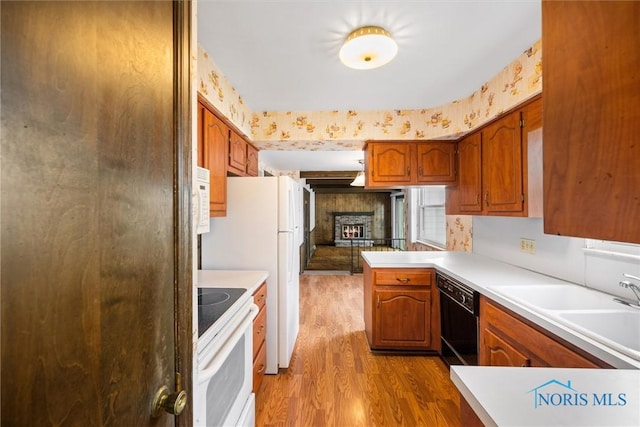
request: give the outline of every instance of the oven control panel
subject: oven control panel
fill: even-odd
[[[477,293],[465,285],[448,277],[438,274],[437,277],[437,285],[441,292],[461,305],[473,314],[477,313],[477,303],[475,297]]]

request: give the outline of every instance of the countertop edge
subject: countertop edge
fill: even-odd
[[[269,272],[260,270],[198,270],[196,287],[221,288],[245,288],[249,293],[253,294],[268,277]]]

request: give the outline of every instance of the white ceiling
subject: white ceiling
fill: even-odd
[[[198,24],[198,41],[209,54],[250,108],[255,111],[302,111],[416,109],[435,107],[466,97],[494,76],[541,37],[541,0],[398,0],[394,1],[274,0],[199,0],[197,4]],[[365,25],[379,25],[389,30],[399,45],[398,55],[391,63],[374,70],[360,71],[347,68],[338,60],[338,51],[344,39],[353,29]],[[261,157],[292,167],[272,166],[279,169],[294,170],[358,170],[357,162],[350,168],[326,169],[321,152],[284,152],[274,153],[261,152]],[[329,165],[334,165],[340,156],[353,160],[354,152],[331,152]]]

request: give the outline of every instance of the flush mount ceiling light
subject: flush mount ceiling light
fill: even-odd
[[[339,56],[342,63],[351,68],[363,70],[376,68],[384,65],[391,61],[396,55],[398,48],[396,43],[393,39],[388,31],[380,27],[374,26],[366,26],[357,29],[350,33],[340,51]]]

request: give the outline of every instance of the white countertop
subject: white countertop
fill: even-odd
[[[452,366],[451,371],[451,379],[485,426],[640,426],[640,370],[567,369],[553,368],[530,368]]]
[[[622,369],[640,369],[640,362],[573,329],[568,326],[505,297],[491,290],[491,286],[520,285],[540,285],[567,284],[568,282],[528,270],[497,261],[487,257],[471,253],[440,251],[410,251],[384,252],[364,251],[361,257],[373,268],[433,268],[463,283],[507,308],[563,339],[586,351],[614,367]]]
[[[249,293],[253,294],[266,279],[268,275],[268,271],[252,271],[230,270],[198,270],[197,283],[197,287],[226,288],[243,288],[247,289]]]

